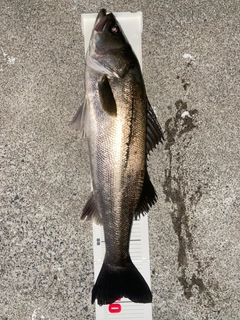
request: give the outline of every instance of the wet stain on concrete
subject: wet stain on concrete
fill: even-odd
[[[177,110],[176,115],[167,120],[165,124],[165,130],[167,137],[167,139],[165,145],[165,150],[169,150],[174,143],[175,143],[176,139],[180,138],[182,135],[191,131],[195,128],[196,128],[196,124],[194,123],[194,119],[198,113],[199,112],[195,109],[188,111],[187,110],[187,103],[182,101],[183,100],[179,100],[175,102],[175,106]],[[185,111],[189,112],[183,117]]]
[[[189,110],[186,102],[179,100],[175,102],[176,114],[165,122],[165,149],[167,153],[169,165],[165,172],[165,179],[163,185],[163,190],[166,197],[166,201],[171,203],[171,211],[170,213],[174,231],[177,236],[179,245],[178,250],[178,261],[179,275],[178,279],[183,289],[185,297],[189,300],[193,295],[193,290],[197,289],[198,296],[201,297],[201,302],[204,295],[205,304],[209,306],[214,306],[215,304],[211,295],[201,276],[203,269],[199,260],[194,252],[193,243],[193,236],[191,226],[191,215],[193,215],[196,207],[202,196],[202,188],[201,184],[194,188],[191,187],[188,180],[186,166],[184,166],[187,153],[187,149],[193,137],[192,131],[197,128],[196,119],[198,112],[196,109]],[[189,266],[190,261],[191,263],[191,272]],[[194,272],[192,269],[194,263]]]

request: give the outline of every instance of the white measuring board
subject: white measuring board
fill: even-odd
[[[147,215],[137,220],[134,220],[130,240],[130,254],[133,261],[136,266],[150,287],[150,271],[149,250],[148,227],[148,220]],[[109,305],[99,306],[96,302],[96,320],[152,320],[152,306],[150,303],[146,304],[134,303],[128,299],[122,298],[121,300]],[[93,223],[94,258],[94,266],[95,282],[96,280],[101,268],[105,253],[105,245],[103,228]]]
[[[134,220],[130,240],[130,253],[132,260],[150,287],[150,270],[149,249],[148,226],[148,219],[147,215],[137,220]],[[134,303],[128,299],[122,298],[121,300],[109,305],[99,306],[96,301],[96,320],[152,320],[152,305],[149,303],[146,304]],[[141,35],[142,31],[142,12],[131,13],[129,12],[114,13],[115,16],[125,33],[139,61],[141,68],[142,66]],[[93,238],[94,260],[94,268],[95,282],[96,280],[102,265],[105,253],[105,245],[103,228],[93,223]],[[84,35],[85,53],[87,52],[89,41],[97,14],[81,14],[82,30]]]

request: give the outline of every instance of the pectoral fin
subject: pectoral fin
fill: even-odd
[[[102,80],[98,82],[98,87],[100,100],[102,108],[105,112],[112,116],[116,117],[117,115],[117,111],[116,102],[110,85],[107,76],[103,75]]]
[[[158,121],[156,116],[148,99],[147,97],[147,131],[146,146],[147,154],[154,148],[155,148],[158,143],[163,141],[164,139],[163,132]]]

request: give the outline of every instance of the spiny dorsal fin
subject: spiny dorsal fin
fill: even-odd
[[[155,148],[158,143],[160,142],[162,143],[164,139],[163,132],[158,121],[156,116],[148,99],[147,97],[147,131],[146,144],[146,148],[147,154],[154,148]]]

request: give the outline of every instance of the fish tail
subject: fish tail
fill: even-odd
[[[129,257],[129,262],[123,267],[110,266],[110,265],[104,262],[95,284],[92,291],[92,304],[97,299],[99,305],[111,304],[120,298],[125,297],[137,303],[152,303],[152,294],[148,285],[140,273],[132,262]]]

